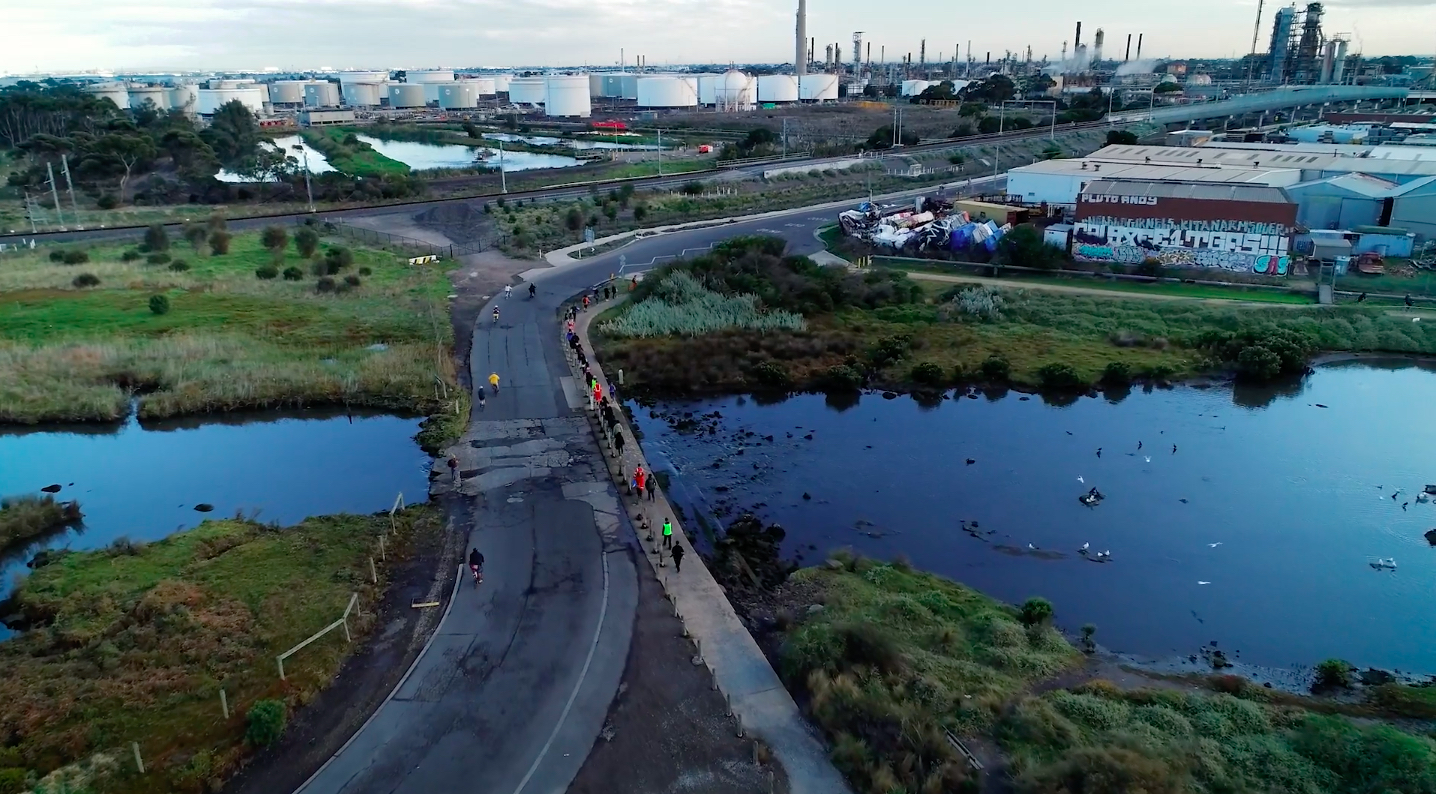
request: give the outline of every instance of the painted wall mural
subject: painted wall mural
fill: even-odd
[[[1138,265],[1151,258],[1167,266],[1208,267],[1273,275],[1286,275],[1290,262],[1290,229],[1279,224],[1232,221],[1184,221],[1162,225],[1147,219],[1120,219],[1105,217],[1092,217],[1076,222],[1073,234],[1073,255],[1078,261],[1130,265]]]

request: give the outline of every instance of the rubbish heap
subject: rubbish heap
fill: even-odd
[[[838,220],[844,234],[872,245],[911,253],[941,250],[966,252],[980,246],[990,254],[996,251],[998,241],[1011,229],[1011,224],[997,225],[994,221],[973,222],[966,211],[954,211],[953,203],[942,198],[917,197],[912,205],[881,205],[865,202],[855,209],[839,213]]]

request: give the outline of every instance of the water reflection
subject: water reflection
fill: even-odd
[[[358,139],[372,146],[379,154],[402,163],[415,170],[478,167],[499,168],[501,164],[504,171],[509,172],[537,169],[570,167],[581,164],[576,158],[558,155],[505,151],[501,157],[497,148],[479,147],[451,144],[434,144],[406,141],[386,140],[358,134]]]
[[[1428,418],[1436,393],[1430,365],[1389,362],[1322,367],[1303,381],[1256,388],[1109,389],[1099,397],[1043,399],[994,391],[927,403],[869,395],[803,395],[768,404],[734,398],[657,405],[658,419],[637,410],[646,443],[677,470],[675,494],[698,494],[689,502],[726,520],[752,505],[788,530],[787,552],[812,555],[844,544],[883,558],[901,555],[1013,603],[1036,593],[1053,598],[1063,625],[1097,624],[1103,645],[1144,655],[1184,657],[1212,639],[1245,664],[1290,666],[1338,656],[1363,665],[1436,673],[1436,588],[1436,553],[1422,535],[1436,523],[1436,507],[1413,498],[1427,482],[1436,482],[1436,424]],[[665,410],[722,415],[716,434],[676,432],[662,417]],[[1092,565],[1076,552],[1083,543],[1112,552],[1111,564]],[[1096,508],[1083,507],[1076,497],[1095,485],[1108,497]],[[958,529],[960,520],[977,521],[995,534],[977,540]],[[1393,556],[1397,571],[1375,571],[1368,562]],[[737,446],[745,447],[741,466],[731,464]]]

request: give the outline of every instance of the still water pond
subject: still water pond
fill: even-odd
[[[634,144],[605,140],[595,136],[583,139],[561,138],[548,136],[520,135],[505,133],[484,133],[483,137],[490,140],[515,141],[544,146],[565,146],[580,150],[628,150],[655,151],[661,148],[655,145]]]
[[[426,500],[429,459],[413,440],[420,420],[377,414],[355,414],[351,420],[342,413],[308,411],[301,413],[265,413],[142,424],[132,419],[121,427],[79,426],[0,429],[0,494],[33,493],[53,483],[63,486],[56,499],[79,499],[84,515],[84,527],[54,535],[0,558],[0,600],[7,596],[30,558],[42,548],[91,549],[105,547],[121,536],[151,542],[212,517],[232,517],[236,511],[289,525],[313,515],[374,512],[388,508],[401,491],[410,503]],[[207,514],[193,510],[198,503],[212,504],[214,511]]]
[[[416,170],[448,168],[471,168],[476,166],[501,167],[507,172],[547,168],[558,168],[578,165],[581,161],[569,156],[506,151],[501,155],[496,148],[478,147],[450,144],[432,144],[408,141],[385,140],[365,135],[358,135],[358,139],[368,144],[384,156],[402,163]]]
[[[287,155],[294,158],[296,168],[301,174],[306,168],[310,173],[317,174],[331,172],[336,170],[322,153],[312,148],[297,135],[275,137],[264,144],[282,151]],[[235,182],[278,181],[272,177],[260,180],[250,175],[243,175],[222,169],[214,176],[218,181]]]
[[[1403,362],[1323,366],[1301,384],[1278,389],[1179,388],[1053,405],[1015,393],[944,400],[935,406],[871,394],[845,406],[808,394],[765,406],[745,397],[657,405],[653,412],[635,406],[648,448],[676,470],[674,492],[689,508],[732,516],[747,507],[787,528],[786,551],[815,564],[828,549],[844,546],[887,559],[903,553],[917,565],[1013,603],[1038,594],[1051,598],[1064,628],[1094,623],[1103,646],[1156,659],[1184,658],[1212,640],[1244,665],[1296,668],[1337,655],[1358,664],[1436,674],[1436,552],[1422,536],[1436,524],[1436,506],[1415,500],[1425,483],[1436,483],[1436,372]],[[716,412],[717,434],[676,431],[668,418]],[[1107,499],[1088,509],[1077,498],[1095,485]],[[1078,553],[1083,544],[1112,554],[1109,562],[1096,562]],[[1394,557],[1396,570],[1377,570],[1371,562]],[[961,529],[962,521],[977,522],[979,538]]]

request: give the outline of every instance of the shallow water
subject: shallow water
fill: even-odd
[[[278,137],[267,143],[284,150],[286,154],[295,158],[301,173],[307,167],[310,173],[317,174],[336,170],[322,153],[312,148],[297,135]],[[222,169],[214,176],[217,180],[236,183],[257,181],[255,179]],[[296,146],[302,147],[302,151],[295,151]]]
[[[408,141],[384,140],[365,135],[357,135],[358,139],[372,146],[378,153],[404,164],[415,170],[447,168],[469,168],[481,165],[492,167],[501,166],[507,172],[547,168],[571,167],[581,163],[576,158],[558,155],[505,151],[501,157],[497,148],[475,147],[452,144],[432,144]],[[479,159],[482,153],[488,153],[487,159]]]
[[[484,133],[483,137],[490,140],[519,141],[535,145],[554,146],[565,146],[580,150],[606,149],[613,150],[632,150],[655,151],[660,148],[655,145],[629,144],[604,140],[596,136],[581,139],[563,138],[546,136],[520,135],[505,133]]]
[[[429,459],[413,440],[420,420],[380,414],[355,414],[352,421],[339,411],[249,413],[142,424],[132,418],[120,426],[0,427],[0,494],[33,493],[53,483],[63,486],[56,499],[78,499],[85,517],[83,527],[55,534],[0,558],[0,600],[8,595],[16,579],[28,571],[24,564],[43,548],[95,549],[105,547],[121,536],[140,541],[155,541],[209,518],[233,517],[237,511],[288,526],[312,515],[376,512],[390,508],[401,491],[409,503],[427,500]],[[213,513],[195,512],[198,503],[212,504]]]
[[[1083,398],[1061,406],[1015,393],[944,400],[932,407],[870,393],[847,407],[815,394],[766,405],[744,397],[658,405],[655,410],[722,414],[717,435],[682,433],[635,405],[648,448],[677,470],[674,492],[688,507],[709,511],[750,507],[787,528],[786,550],[815,564],[828,549],[845,545],[885,559],[904,554],[917,565],[1013,603],[1038,594],[1054,601],[1059,623],[1071,630],[1091,621],[1103,646],[1152,657],[1185,657],[1211,641],[1244,664],[1296,668],[1336,655],[1363,666],[1436,673],[1436,552],[1422,535],[1436,524],[1436,505],[1414,501],[1425,482],[1436,482],[1436,373],[1408,363],[1322,366],[1302,383],[1275,389],[1190,388],[1134,392],[1122,399]],[[1097,508],[1085,508],[1076,498],[1095,485],[1107,497]],[[1084,542],[1093,552],[1111,550],[1111,562],[1094,563],[1077,552]],[[1369,564],[1378,558],[1396,558],[1397,571],[1377,571]],[[962,520],[977,521],[979,539],[962,530]]]

